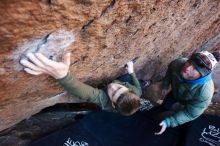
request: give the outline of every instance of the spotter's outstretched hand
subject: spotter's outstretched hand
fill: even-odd
[[[164,133],[165,129],[166,131],[167,125],[165,121],[162,121],[159,125],[161,126],[161,130],[159,132],[155,132],[155,135],[162,135],[160,134]]]

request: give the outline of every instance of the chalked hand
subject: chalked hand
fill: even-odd
[[[43,55],[44,54],[38,53],[34,53],[36,54],[30,53],[28,53],[27,56],[28,60],[24,59],[21,59],[20,62],[23,66],[25,66],[24,70],[28,73],[34,75],[47,74],[55,78],[56,79],[60,79],[66,76],[69,70],[70,62],[70,53],[65,53],[67,54],[63,55],[63,60],[60,62],[58,62],[51,60]]]

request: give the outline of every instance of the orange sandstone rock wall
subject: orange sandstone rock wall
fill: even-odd
[[[55,80],[47,76],[41,76],[37,77],[26,74],[19,67],[19,58],[31,49],[36,51],[37,44],[47,36],[53,34],[54,37],[47,37],[52,41],[50,45],[55,45],[51,48],[59,55],[64,51],[72,51],[71,66],[71,72],[79,79],[94,85],[100,84],[103,81],[107,81],[119,76],[123,72],[120,66],[136,56],[140,56],[135,66],[138,76],[144,79],[152,78],[156,80],[158,76],[163,75],[166,65],[173,59],[179,56],[187,56],[194,51],[203,49],[212,50],[219,48],[220,44],[220,0],[122,0],[21,0],[0,0],[0,42],[1,46],[0,53],[0,131],[13,125],[46,107],[62,102],[76,102],[76,100],[67,96]],[[45,45],[42,50],[50,54],[51,50]],[[67,34],[71,34],[69,44],[65,41]],[[54,38],[58,32],[66,32],[60,37]]]

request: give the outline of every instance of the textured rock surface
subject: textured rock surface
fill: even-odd
[[[76,41],[70,46],[66,48],[72,52],[71,65],[71,70],[78,79],[82,80],[94,85],[109,81],[122,73],[120,66],[136,56],[141,56],[135,65],[139,78],[148,79],[159,80],[164,73],[165,67],[170,61],[178,56],[186,56],[197,50],[204,48],[210,50],[220,48],[220,0],[153,0],[149,1],[105,0],[100,1],[96,0],[34,0],[30,1],[26,0],[1,0],[0,5],[0,11],[1,15],[0,22],[0,42],[1,46],[0,53],[0,131],[24,119],[46,107],[62,102],[75,102],[75,100],[62,94],[62,89],[52,78],[45,76],[35,77],[28,75],[21,71],[16,70],[15,65],[19,62],[16,62],[12,55],[25,43],[42,38],[51,33],[61,30],[76,34]]]

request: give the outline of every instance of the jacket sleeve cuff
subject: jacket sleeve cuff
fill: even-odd
[[[57,80],[61,85],[73,79],[73,78],[70,74],[69,72],[66,76],[60,79],[57,79]]]
[[[167,118],[164,120],[167,126],[167,127],[171,127],[171,124],[169,118]]]
[[[136,78],[136,74],[134,72],[132,73],[128,73],[132,76],[135,76]]]

